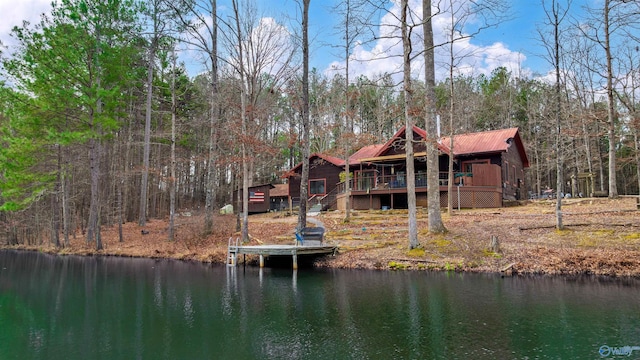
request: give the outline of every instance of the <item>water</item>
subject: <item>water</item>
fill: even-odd
[[[640,281],[630,280],[501,277],[492,275],[446,273],[313,270],[235,268],[149,259],[58,257],[35,253],[0,251],[0,359],[536,359],[571,359],[640,358],[640,326]],[[630,356],[616,354],[631,351]]]

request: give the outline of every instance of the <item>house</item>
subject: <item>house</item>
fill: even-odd
[[[259,213],[268,212],[270,209],[271,200],[270,192],[275,186],[271,184],[263,184],[261,185],[252,186],[248,188],[249,192],[248,203],[248,213]],[[236,204],[236,208],[240,211],[243,211],[243,202],[242,200],[243,194],[241,190],[238,197],[238,189],[234,193],[233,198],[238,200],[240,204]]]
[[[525,198],[524,170],[529,164],[520,135],[517,128],[454,135],[452,149],[450,137],[442,137],[438,143],[440,172],[439,177],[441,206],[447,206],[449,177],[448,172],[449,156],[453,156],[454,187],[453,200],[454,205],[467,208],[490,207],[501,207],[504,201],[521,199]],[[352,176],[349,188],[350,204],[353,209],[376,209],[407,208],[406,158],[404,146],[406,128],[403,127],[384,144],[366,146],[349,157],[349,169]],[[324,208],[335,208],[344,210],[346,206],[347,186],[338,174],[344,171],[345,164],[344,160],[315,153],[311,158],[309,193],[312,200],[321,198],[326,201]],[[426,149],[423,141],[426,137],[426,131],[414,126],[412,136],[414,140],[414,163],[417,205],[427,207]],[[286,174],[289,179],[289,195],[299,197],[300,175],[301,163]],[[323,179],[322,192],[311,192],[314,182]]]
[[[335,203],[337,192],[337,184],[341,182],[340,173],[344,172],[345,160],[324,154],[314,153],[309,158],[309,180],[308,184],[309,204],[314,203],[327,204],[322,208],[325,210]],[[293,206],[298,206],[300,199],[300,192],[302,168],[302,163],[300,163],[286,173],[283,177],[288,179],[289,193]]]
[[[289,184],[273,184],[274,188],[270,189],[270,211],[281,211],[287,209],[289,206]]]
[[[508,200],[521,200],[527,198],[524,182],[524,169],[530,166],[521,137],[517,128],[506,129],[464,134],[454,136],[453,157],[459,163],[458,170],[464,173],[472,173],[475,167],[480,172],[482,164],[491,165],[497,165],[500,169],[500,183],[502,187],[503,199]],[[472,178],[469,185],[483,186],[487,184],[485,178],[478,173],[476,182]],[[448,155],[452,152],[449,148],[450,144],[450,137],[443,137],[441,143],[447,150]],[[495,181],[489,181],[492,185]],[[482,180],[486,182],[478,182]]]

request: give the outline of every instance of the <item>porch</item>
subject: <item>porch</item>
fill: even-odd
[[[377,209],[396,209],[407,208],[407,193],[406,174],[387,175],[359,176],[350,181],[350,198],[351,208],[356,210]],[[475,185],[473,179],[473,173],[463,172],[454,173],[453,200],[453,206],[457,208],[494,208],[502,206],[502,189],[500,184],[487,185],[485,181],[477,181],[480,185]],[[427,190],[426,171],[418,171],[416,175],[416,201],[418,207],[427,207]],[[440,207],[446,207],[448,200],[448,184],[449,180],[447,172],[439,172]],[[340,182],[337,188],[337,206],[339,210],[346,210],[346,182]]]

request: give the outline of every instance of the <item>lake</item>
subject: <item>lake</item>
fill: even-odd
[[[482,274],[302,269],[295,272],[288,268],[227,267],[164,260],[99,257],[54,256],[32,252],[0,251],[0,359],[535,359],[567,359],[640,358],[640,281],[632,279],[537,277],[510,277]]]

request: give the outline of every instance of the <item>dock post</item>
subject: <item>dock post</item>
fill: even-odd
[[[264,267],[264,256],[265,255],[261,254],[259,256],[259,267],[262,268]]]
[[[298,267],[297,254],[295,251],[292,255],[293,261],[293,270],[298,270]]]

